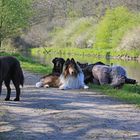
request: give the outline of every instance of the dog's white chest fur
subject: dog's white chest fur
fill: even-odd
[[[78,77],[76,77],[69,75],[68,75],[65,79],[63,75],[60,76],[60,80],[61,86],[60,85],[59,89],[74,89],[85,88],[89,88],[85,86],[87,85],[84,84],[84,75],[81,71],[77,76]]]

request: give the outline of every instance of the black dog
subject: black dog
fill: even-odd
[[[14,101],[19,101],[20,99],[20,85],[24,86],[23,85],[24,81],[24,78],[22,70],[20,66],[20,65],[19,61],[15,58],[10,56],[6,56],[4,57],[0,57],[0,95],[1,93],[3,80],[5,84],[5,85],[7,88],[7,95],[5,99],[6,101],[9,100],[10,100],[11,89],[10,86],[10,81],[12,80],[13,83],[15,87],[16,91],[16,99],[15,97]]]
[[[85,65],[85,64],[80,63],[80,67],[81,67],[84,74],[84,78],[85,76],[84,80],[85,84],[92,83],[93,83],[93,79],[94,79],[92,72],[93,67],[96,65],[107,65],[105,64],[104,63],[99,61],[100,62],[93,63],[95,64],[90,64],[86,66]],[[85,67],[84,68],[84,66],[85,66]]]
[[[60,76],[63,70],[63,66],[65,62],[66,61],[62,58],[55,57],[52,61],[52,62],[54,65],[53,69],[52,70],[52,74],[55,75]]]
[[[42,79],[46,79],[47,77],[58,76],[58,78],[61,74],[63,70],[63,66],[65,62],[66,61],[62,58],[55,57],[52,61],[52,62],[54,65],[52,71],[52,73],[45,75],[42,77],[40,78]]]
[[[80,67],[82,69],[88,66],[88,63],[80,63],[78,60],[77,63]]]

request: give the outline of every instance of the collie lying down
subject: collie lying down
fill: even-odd
[[[42,87],[48,88],[51,87],[59,87],[60,83],[60,81],[59,76],[51,75],[47,75],[44,77],[42,77],[40,81],[36,83],[36,86],[37,88]]]
[[[85,86],[84,79],[84,75],[81,69],[78,64],[77,64],[73,58],[70,60],[71,59],[67,59],[63,67],[63,70],[61,76],[60,74],[60,78],[59,76],[51,75],[46,76],[42,78],[41,78],[40,82],[36,83],[36,87],[48,87],[46,88],[51,87],[58,87],[60,89],[78,89],[82,88],[86,89],[90,88],[86,85]]]

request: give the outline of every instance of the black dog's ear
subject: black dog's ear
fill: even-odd
[[[66,59],[65,64],[69,64],[70,60],[68,57],[67,60]]]
[[[74,59],[75,58],[71,58],[71,62],[76,63]]]
[[[71,61],[74,62],[75,62],[74,58],[71,58]]]
[[[67,58],[66,62],[69,61],[71,60],[68,58]]]
[[[52,63],[55,63],[58,58],[56,56],[52,61]]]

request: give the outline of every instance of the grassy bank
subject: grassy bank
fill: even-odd
[[[26,58],[21,55],[17,53],[12,53],[0,52],[0,56],[13,56],[17,58],[20,62],[23,69],[36,73],[41,74],[46,74],[51,72],[51,67],[50,66],[46,66],[38,63],[29,58]]]
[[[138,105],[140,108],[140,85],[123,85],[125,86],[121,89],[114,89],[109,86],[103,86],[90,84],[90,88],[91,88],[99,92],[103,93],[112,97],[128,103]]]
[[[61,48],[55,47],[48,47],[44,49],[45,48],[41,47],[39,48],[35,48],[31,49],[31,54],[35,56],[39,54],[38,53],[41,55],[45,54],[47,52],[44,50],[48,50],[46,51],[51,53],[63,55],[67,54],[78,55],[82,56],[81,55],[85,56],[87,55],[101,57],[107,57],[107,55],[111,56],[112,57],[124,56],[128,56],[134,58],[132,57],[136,57],[138,58],[140,54],[140,50],[122,51],[118,51],[111,49],[99,49],[85,48],[81,48],[83,49],[79,48],[71,47],[67,48],[63,48],[59,47]]]

